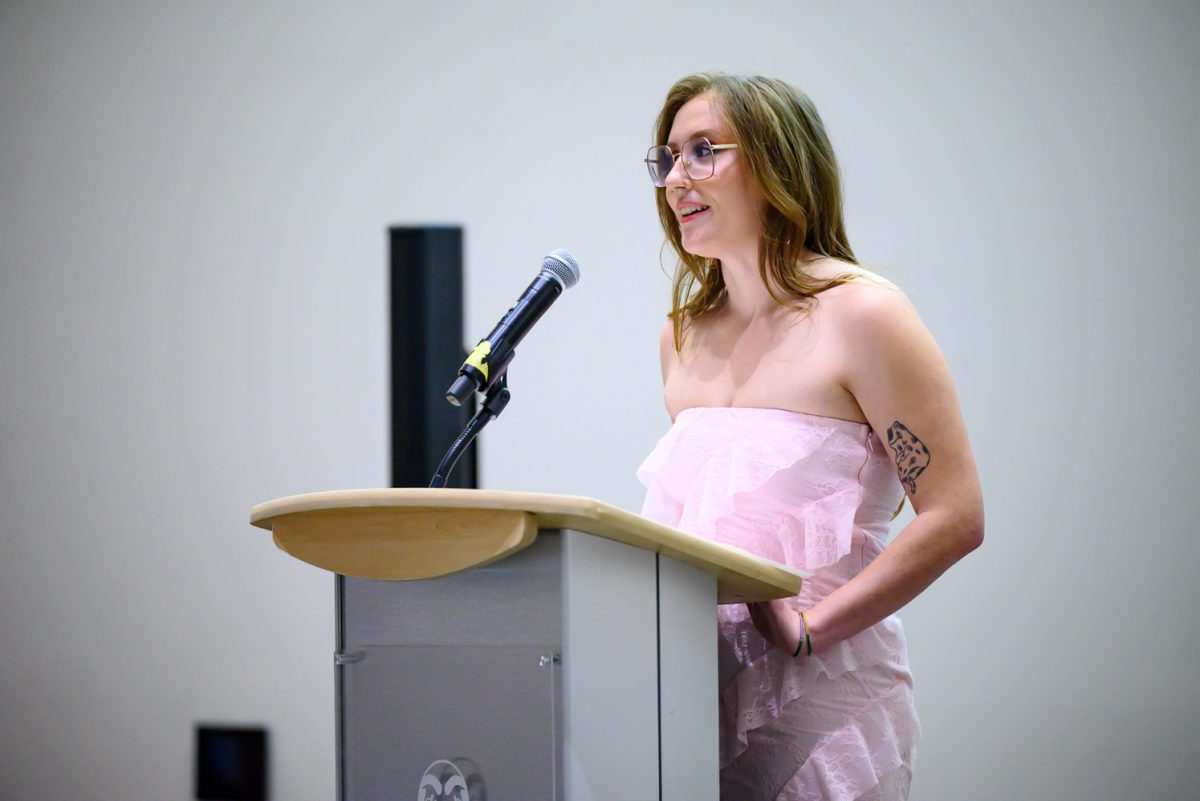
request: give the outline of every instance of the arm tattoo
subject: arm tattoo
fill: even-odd
[[[887,431],[888,444],[894,451],[900,479],[910,495],[916,493],[916,479],[930,464],[931,457],[927,446],[913,434],[904,424],[897,420]]]

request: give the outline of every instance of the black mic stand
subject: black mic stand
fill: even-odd
[[[493,419],[499,416],[510,400],[511,394],[507,386],[507,373],[506,371],[486,393],[484,402],[446,453],[438,467],[429,485],[430,488],[443,488],[451,471],[462,454],[471,444],[483,428]]]

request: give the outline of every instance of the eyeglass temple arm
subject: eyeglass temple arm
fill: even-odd
[[[736,143],[731,144],[710,145],[710,149],[714,152],[730,149],[738,148],[740,146]],[[677,160],[683,156],[682,152],[672,152],[672,156],[673,160]],[[644,163],[657,163],[656,160],[648,158],[643,158]]]

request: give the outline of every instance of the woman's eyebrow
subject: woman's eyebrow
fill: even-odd
[[[702,129],[692,133],[685,138],[684,142],[703,136],[709,138],[710,140],[714,138],[720,138],[720,135],[715,131],[711,129]],[[667,146],[673,149],[677,149],[679,145],[674,141],[668,141]]]

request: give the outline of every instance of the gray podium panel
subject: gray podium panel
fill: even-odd
[[[552,651],[526,646],[381,646],[355,651],[353,662],[343,664],[346,714],[344,793],[347,799],[394,799],[431,801],[479,799],[561,799],[557,752],[561,738],[557,716],[560,703],[559,670]],[[464,794],[453,793],[454,771],[437,771],[439,761],[457,768]]]
[[[657,590],[656,553],[574,531],[564,531],[564,672],[565,718],[564,744],[567,798],[573,801],[609,801],[659,798],[658,765],[658,688],[656,596]]]
[[[508,558],[482,568],[438,578],[418,581],[381,581],[344,577],[339,619],[342,649],[350,650],[365,644],[473,644],[477,645],[560,644],[562,633],[562,561],[560,537],[543,531],[533,545]]]
[[[662,799],[678,799],[682,801],[719,801],[719,746],[717,742],[719,683],[716,658],[718,637],[715,577],[690,566],[664,558],[659,558],[659,615],[661,684]]]
[[[339,793],[343,801],[431,800],[472,801],[612,801],[616,799],[699,801],[717,798],[716,660],[715,635],[716,581],[712,576],[641,549],[576,531],[542,532],[532,547],[492,565],[439,579],[401,582],[339,579],[338,721]]]
[[[528,549],[487,567],[430,580],[398,582],[343,578],[340,605],[340,649],[338,653],[339,787],[342,801],[519,799],[554,801],[563,798],[561,760],[562,692],[560,660],[562,637],[562,593],[561,538],[543,535]],[[470,792],[459,796],[447,788],[461,782]]]

